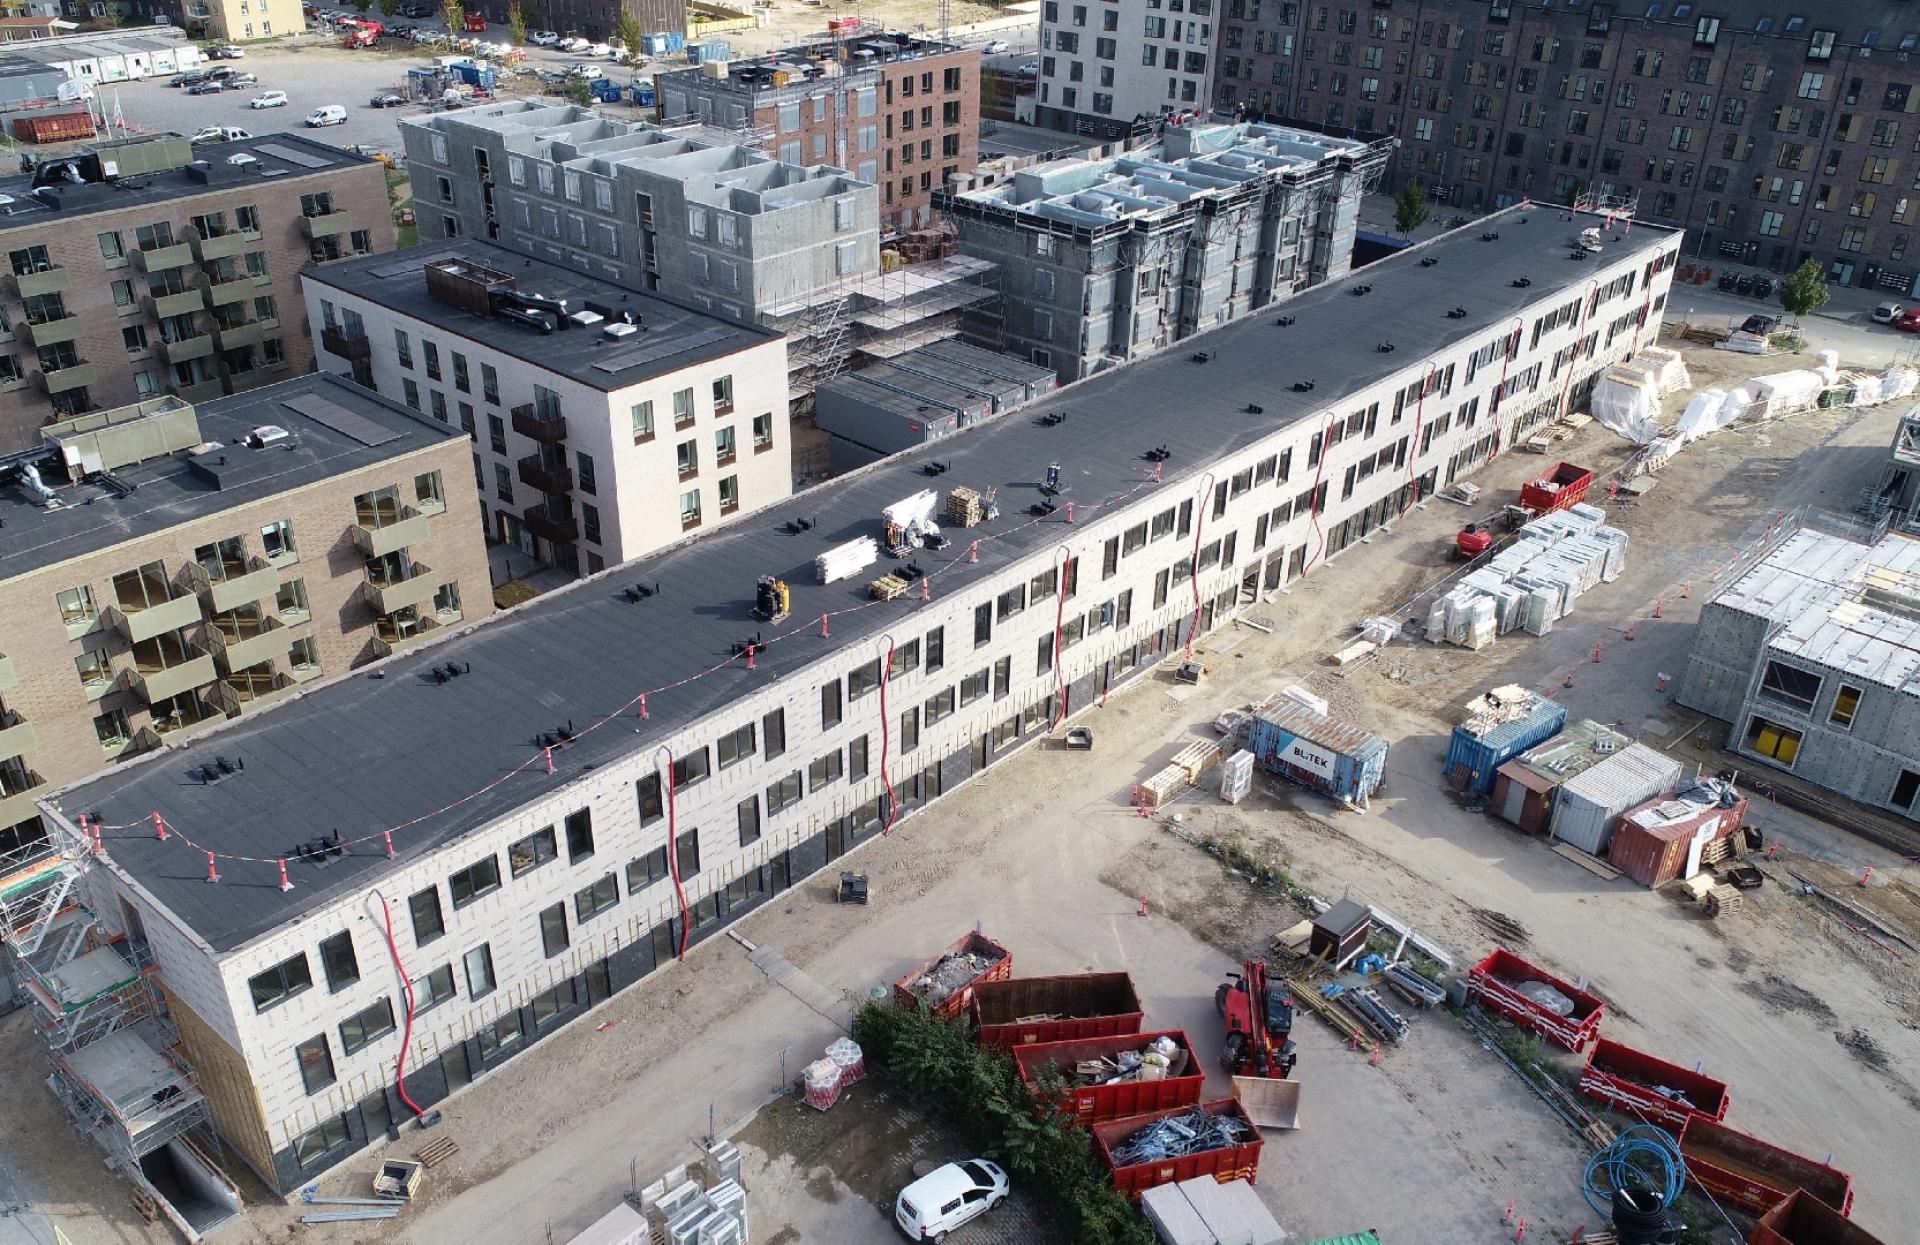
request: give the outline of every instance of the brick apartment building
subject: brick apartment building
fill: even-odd
[[[46,161],[33,173],[0,179],[0,192],[11,200],[0,220],[0,245],[11,280],[0,285],[0,454],[34,449],[44,423],[173,394],[196,403],[298,375],[313,366],[313,340],[303,316],[297,274],[315,261],[393,249],[395,232],[380,165],[294,133],[195,147],[175,134],[104,141],[70,157]]]
[[[658,76],[659,113],[664,121],[696,120],[731,130],[788,165],[831,165],[880,187],[880,221],[884,232],[904,232],[930,222],[932,194],[953,173],[971,170],[978,161],[980,54],[978,49],[904,33],[884,33],[793,47],[724,66],[724,77],[700,67]]]
[[[1541,3],[1537,0],[1419,0],[1415,3],[1222,0],[1212,104],[1397,136],[1402,142],[1386,188],[1418,182],[1443,204],[1480,212],[1531,197],[1565,203],[1581,191],[1637,196],[1639,217],[1687,229],[1686,255],[1712,263],[1742,263],[1784,272],[1811,256],[1840,284],[1913,292],[1920,277],[1920,250],[1910,254],[1920,214],[1920,16],[1893,0],[1794,7],[1754,0]],[[1123,8],[1156,8],[1159,0],[1123,0]]]
[[[492,610],[489,573],[466,439],[457,431],[331,376],[309,375],[197,406],[171,396],[46,427],[43,454],[0,486],[0,763],[0,859],[34,835],[35,799],[118,760],[173,743]]]

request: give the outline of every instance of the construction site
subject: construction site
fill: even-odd
[[[1911,971],[1920,929],[1911,819],[1854,802],[1739,748],[1738,723],[1687,706],[1677,689],[1705,609],[1802,534],[1842,529],[1903,542],[1895,503],[1855,515],[1863,489],[1882,497],[1905,402],[1804,403],[1730,421],[1663,449],[1703,389],[1731,392],[1792,365],[1888,378],[1900,362],[1867,328],[1808,322],[1801,351],[1752,356],[1666,334],[1689,383],[1653,394],[1647,443],[1609,428],[1582,393],[1473,475],[1471,491],[1437,483],[1331,554],[1186,637],[1136,680],[1084,698],[1025,746],[657,973],[439,1106],[431,1131],[409,1127],[324,1175],[320,1197],[363,1197],[384,1163],[456,1138],[407,1203],[376,1228],[311,1223],[233,1163],[245,1220],[233,1239],[569,1240],[621,1205],[652,1208],[677,1195],[659,1178],[730,1138],[758,1239],[879,1243],[898,1238],[894,1198],[926,1161],[965,1158],[977,1140],[873,1065],[834,1064],[833,1049],[874,994],[969,1019],[982,1043],[1007,1042],[1036,1087],[1046,1064],[1093,1082],[1069,1090],[1111,1183],[1170,1241],[1175,1217],[1229,1214],[1205,1184],[1299,1240],[1622,1242],[1605,1195],[1625,1164],[1641,1163],[1661,1207],[1700,1242],[1902,1242],[1920,1211],[1901,1147],[1920,1110],[1920,994]],[[95,928],[73,898],[90,850],[78,841],[19,866],[7,919],[17,954],[36,961],[33,1010],[0,1030],[0,1055],[17,1068],[44,1042],[64,1104],[146,1183],[216,1214],[193,1154],[222,1158],[139,975],[136,940]],[[70,1232],[165,1240],[139,1217],[147,1188],[105,1184],[36,1081],[16,1077],[0,1107],[43,1137],[21,1176],[76,1212]],[[1038,1188],[1016,1182],[1013,1200],[953,1242],[1073,1240]],[[1153,1176],[1171,1116],[1219,1141]],[[1653,1124],[1675,1139],[1673,1152],[1635,1149]]]

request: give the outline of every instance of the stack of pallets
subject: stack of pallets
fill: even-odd
[[[1170,765],[1185,771],[1189,783],[1196,783],[1202,775],[1222,761],[1222,748],[1217,742],[1197,741],[1181,749],[1172,759]]]
[[[888,574],[870,582],[870,596],[876,600],[891,600],[905,593],[910,586],[908,581],[896,574]]]
[[[948,491],[945,503],[945,517],[951,525],[964,528],[978,525],[982,520],[981,496],[976,490],[963,486],[956,486]]]
[[[1171,800],[1192,783],[1192,779],[1184,768],[1177,765],[1168,765],[1144,781],[1140,786],[1142,803],[1149,808],[1158,808]]]

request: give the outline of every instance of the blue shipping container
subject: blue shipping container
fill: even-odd
[[[1382,782],[1389,745],[1384,738],[1358,727],[1326,719],[1289,698],[1275,696],[1255,707],[1251,716],[1247,745],[1261,768],[1351,803],[1363,803]]]
[[[1565,706],[1526,689],[1499,689],[1508,695],[1497,698],[1497,692],[1469,704],[1467,720],[1453,728],[1442,773],[1456,791],[1483,796],[1491,794],[1501,765],[1561,732],[1568,718]]]

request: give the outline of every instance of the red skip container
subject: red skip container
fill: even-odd
[[[1159,1037],[1170,1037],[1187,1056],[1185,1067],[1178,1069],[1180,1074],[1155,1081],[1133,1081],[1068,1089],[1061,1110],[1083,1126],[1167,1108],[1184,1108],[1200,1102],[1206,1074],[1183,1030],[1157,1031],[1016,1047],[1011,1053],[1023,1083],[1037,1092],[1037,1081],[1047,1067],[1056,1066],[1068,1077],[1079,1061],[1113,1057],[1123,1050],[1141,1051]]]
[[[1200,1176],[1211,1176],[1220,1184],[1242,1179],[1255,1184],[1263,1142],[1258,1129],[1249,1119],[1236,1098],[1226,1098],[1205,1103],[1202,1108],[1210,1115],[1229,1115],[1239,1119],[1253,1139],[1242,1144],[1180,1157],[1117,1168],[1112,1152],[1143,1129],[1163,1119],[1185,1113],[1190,1107],[1171,1108],[1096,1124],[1092,1131],[1099,1154],[1111,1173],[1116,1190],[1135,1201],[1143,1192],[1159,1185],[1187,1180]]]
[[[1731,1129],[1717,1121],[1696,1115],[1688,1119],[1677,1136],[1690,1179],[1713,1195],[1758,1215],[1770,1210],[1799,1188],[1844,1216],[1850,1210],[1853,1194],[1851,1177],[1844,1172]]]
[[[981,1045],[1010,1049],[1016,1046],[1138,1033],[1143,1022],[1143,1010],[1130,976],[1125,973],[1092,974],[1028,978],[981,983],[974,991],[973,1013]],[[1055,1019],[1022,1020],[1022,1017],[1051,1016]]]
[[[955,942],[938,955],[924,962],[894,984],[893,991],[896,1005],[913,1010],[923,1004],[922,996],[914,989],[915,984],[948,955],[970,952],[991,958],[993,962],[970,980],[944,996],[926,1003],[935,1015],[951,1018],[965,1014],[972,1002],[975,989],[983,982],[1004,980],[1011,976],[1013,957],[1009,950],[978,932],[971,932]]]
[[[1511,1021],[1570,1051],[1579,1052],[1595,1037],[1606,1006],[1599,998],[1505,950],[1498,948],[1472,969],[1467,982],[1469,997],[1477,997],[1484,1006],[1507,1017]],[[1572,1001],[1575,1010],[1567,1017],[1558,1016],[1517,992],[1510,983],[1545,983]]]
[[[1864,1230],[1804,1190],[1798,1190],[1760,1217],[1749,1240],[1749,1245],[1886,1245],[1880,1238]]]
[[[1727,1084],[1602,1037],[1594,1045],[1578,1086],[1583,1094],[1647,1121],[1677,1130],[1692,1115],[1704,1115],[1716,1121],[1723,1120],[1730,1104]],[[1685,1098],[1684,1103],[1657,1091],[1656,1087],[1679,1091]]]

